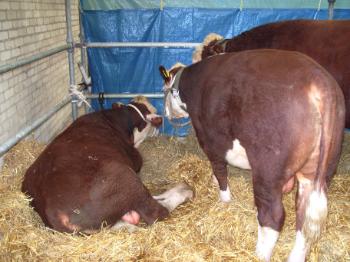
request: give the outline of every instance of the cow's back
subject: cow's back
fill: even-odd
[[[238,137],[243,144],[253,141],[258,145],[271,144],[271,147],[291,147],[292,145],[285,141],[283,135],[289,136],[289,139],[296,142],[304,135],[313,143],[313,138],[318,119],[314,117],[315,110],[312,98],[310,96],[313,86],[324,100],[326,96],[331,102],[338,98],[341,102],[343,98],[336,82],[328,72],[314,61],[301,53],[276,50],[253,50],[236,53],[229,53],[211,57],[185,69],[180,80],[180,94],[187,106],[194,126],[201,135],[198,139],[201,144],[207,144],[214,140],[220,146],[227,147],[231,145],[228,141]],[[227,137],[227,141],[216,139],[214,137]],[[187,87],[181,92],[181,85]],[[304,124],[300,130],[300,123]]]
[[[278,22],[264,25],[254,28],[228,41],[225,50],[227,52],[234,52],[246,50],[267,48],[288,50],[301,52],[309,56],[321,65],[335,78],[343,92],[346,102],[347,115],[346,118],[346,126],[350,127],[350,73],[350,62],[350,47],[349,43],[350,35],[350,20],[327,20],[323,21],[305,20],[290,21]]]
[[[56,221],[49,221],[49,217],[57,218],[61,215],[56,213],[61,209],[63,215],[69,209],[73,210],[76,208],[78,213],[84,210],[78,210],[85,203],[93,199],[93,190],[101,199],[103,190],[111,189],[114,183],[118,182],[119,184],[128,183],[128,179],[133,179],[134,173],[139,170],[142,164],[142,159],[139,153],[120,131],[117,127],[113,128],[112,124],[100,113],[93,113],[85,116],[78,119],[51,142],[29,168],[26,172],[22,186],[22,190],[33,198],[32,205],[42,218],[45,224],[62,231],[67,231],[62,228],[60,228],[53,224]],[[96,192],[99,182],[101,185],[101,192]],[[87,214],[84,219],[87,224],[89,224],[89,219]],[[100,221],[92,216],[91,221]],[[118,212],[127,212],[120,208]],[[96,214],[100,209],[96,207]],[[105,183],[106,189],[102,188]],[[89,206],[90,210],[95,207]],[[120,168],[123,172],[118,172]],[[140,181],[134,181],[136,184]],[[52,209],[54,213],[50,214]]]

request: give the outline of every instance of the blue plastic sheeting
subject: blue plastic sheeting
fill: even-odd
[[[172,7],[181,8],[226,8],[230,9],[237,8],[243,9],[248,8],[257,8],[261,9],[266,8],[282,8],[286,9],[307,8],[328,9],[328,1],[312,0],[271,0],[222,0],[218,1],[208,0],[97,0],[81,0],[81,6],[83,10],[105,10],[128,9],[159,9]],[[340,9],[346,9],[350,8],[350,4],[349,0],[335,0],[335,8]]]
[[[297,19],[328,19],[328,10],[302,9],[242,9],[214,9],[192,8],[166,8],[162,10],[156,9],[122,9],[107,11],[82,11],[82,20],[86,42],[201,42],[208,33],[214,32],[230,38],[259,25],[275,21]],[[108,93],[161,93],[163,84],[158,69],[159,65],[164,65],[167,69],[177,62],[181,62],[185,64],[191,64],[193,49],[183,48],[90,48],[88,51],[89,67],[92,78],[93,93],[103,92]],[[183,136],[187,134],[187,128],[182,128],[175,130],[166,122],[165,127],[165,134]],[[335,9],[334,14],[334,19],[350,19],[350,9]],[[163,109],[163,99],[152,99],[152,103],[156,106],[160,113]],[[105,102],[104,107],[108,109],[115,100],[110,99]],[[93,103],[93,109],[100,110],[96,99]],[[119,100],[125,102],[129,100]]]

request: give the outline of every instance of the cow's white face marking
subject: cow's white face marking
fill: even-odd
[[[229,164],[243,169],[251,169],[246,153],[246,150],[240,145],[240,141],[237,139],[236,138],[233,142],[233,148],[227,151],[225,158]]]
[[[186,104],[182,102],[180,97],[179,95],[179,91],[175,89],[172,89],[172,90],[168,92],[166,96],[165,107],[165,116],[170,119],[176,118],[180,118],[185,117],[185,118],[189,117],[188,113],[186,112],[187,106]]]
[[[145,128],[141,130],[141,132],[136,128],[134,128],[134,133],[133,131],[134,139],[134,147],[136,147],[136,148],[147,138],[149,133],[153,132],[153,131],[155,128],[149,123],[147,123]]]
[[[304,262],[308,249],[306,244],[306,240],[301,231],[297,231],[296,236],[295,244],[288,258],[288,262]]]
[[[223,202],[227,203],[231,201],[231,195],[230,190],[228,184],[227,187],[225,191],[220,190],[220,200]]]
[[[169,190],[168,190],[161,194],[157,196],[153,196],[154,199],[158,201],[158,203],[165,207],[169,212],[173,211],[177,206],[183,203],[187,200],[192,198],[193,196],[193,192],[187,184],[181,183],[173,188]]]
[[[160,116],[154,113],[148,114],[144,117],[139,109],[135,106],[131,104],[128,104],[128,106],[133,108],[140,116],[146,123],[146,124],[145,128],[141,130],[141,132],[137,129],[139,128],[134,128],[133,134],[134,138],[134,147],[138,147],[148,136],[154,136],[158,134],[158,129],[152,125],[152,120],[155,118],[159,118]],[[151,106],[146,104],[145,103],[146,107],[147,107]]]
[[[274,230],[274,229],[267,227],[261,227],[258,221],[258,238],[256,248],[256,253],[259,259],[263,260],[264,261],[270,261],[271,256],[273,251],[273,249],[277,241],[279,234],[279,232]]]

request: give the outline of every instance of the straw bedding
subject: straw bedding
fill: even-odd
[[[21,182],[25,171],[45,146],[34,142],[21,142],[7,154],[0,176],[0,261],[206,261],[256,261],[254,253],[257,235],[256,211],[254,207],[250,172],[230,167],[230,183],[233,199],[232,203],[226,204],[218,202],[218,189],[212,182],[210,165],[201,151],[193,135],[183,140],[164,137],[149,139],[139,148],[144,156],[144,166],[140,175],[146,185],[154,195],[181,181],[185,181],[195,190],[195,197],[189,202],[177,208],[166,220],[157,222],[151,226],[142,225],[134,232],[130,233],[126,230],[114,231],[102,227],[100,232],[89,236],[83,236],[59,233],[45,228],[37,214],[30,208],[28,199],[20,191]],[[329,212],[326,230],[310,253],[309,261],[350,261],[350,135],[346,134],[342,156],[335,178],[329,191]],[[284,197],[284,203],[287,214],[285,225],[274,252],[272,261],[284,261],[291,249],[294,242],[295,232],[294,191]]]

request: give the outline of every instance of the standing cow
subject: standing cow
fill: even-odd
[[[335,170],[340,155],[345,113],[343,95],[337,83],[328,72],[314,61],[301,53],[269,49],[260,49],[214,56],[187,67],[176,66],[169,72],[160,67],[165,83],[166,105],[166,114],[168,118],[190,116],[200,145],[211,163],[214,174],[219,184],[221,200],[227,202],[231,199],[227,178],[227,164],[252,170],[254,197],[258,213],[258,237],[256,251],[259,258],[268,262],[285,220],[285,213],[282,201],[282,194],[291,190],[296,178],[298,182],[298,189],[296,207],[296,240],[295,245],[289,257],[289,261],[304,261],[310,245],[318,236],[327,216],[327,188]]]
[[[114,104],[112,109],[88,114],[78,119],[61,134],[51,142],[26,172],[22,186],[22,191],[28,194],[32,199],[31,204],[39,214],[46,226],[62,232],[71,232],[80,231],[89,233],[99,229],[103,222],[112,225],[121,220],[131,224],[138,224],[140,217],[149,224],[166,217],[177,206],[192,196],[192,192],[186,184],[181,184],[159,196],[153,198],[136,174],[142,167],[142,158],[136,147],[162,123],[162,118],[155,114],[156,110],[145,98],[137,98],[129,105]]]
[[[220,36],[215,34],[208,35],[203,44],[195,52],[193,56],[193,61],[196,62],[206,57],[225,52],[234,52],[246,50],[270,48],[302,52],[312,58],[326,69],[336,79],[344,94],[346,107],[346,128],[350,128],[350,43],[350,20],[329,20],[325,21],[305,20],[294,20],[290,21],[277,22],[259,26],[241,34],[231,39],[224,39]]]

